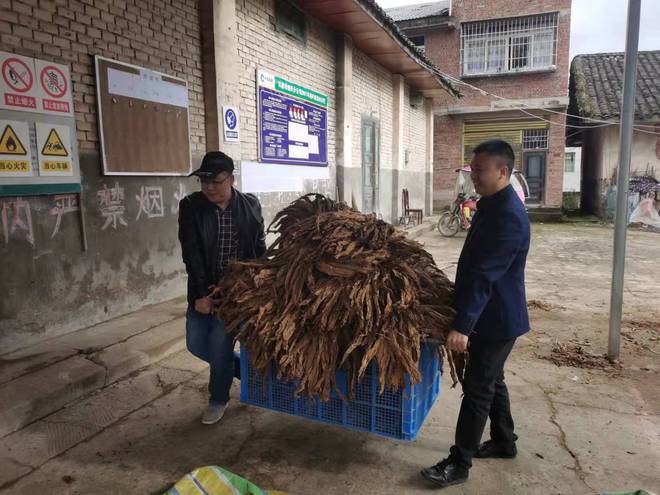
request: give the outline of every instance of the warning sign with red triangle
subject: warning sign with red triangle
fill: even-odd
[[[27,155],[27,152],[21,141],[13,129],[11,125],[6,125],[0,138],[0,154],[7,155]]]
[[[58,134],[56,129],[52,128],[44,145],[42,149],[41,154],[45,156],[53,156],[64,157],[68,156],[68,152],[62,140]]]

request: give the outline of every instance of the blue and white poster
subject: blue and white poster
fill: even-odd
[[[236,108],[232,106],[223,106],[224,141],[228,142],[236,142],[240,141],[238,112]]]
[[[258,82],[259,123],[260,127],[259,140],[259,156],[260,162],[295,165],[328,166],[327,149],[327,120],[328,96],[287,81],[264,71],[258,71]]]

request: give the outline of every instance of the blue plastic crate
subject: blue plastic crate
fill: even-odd
[[[241,370],[241,385],[240,398],[241,402],[321,422],[372,433],[401,440],[415,440],[418,432],[440,392],[440,362],[436,345],[423,344],[419,366],[423,381],[415,385],[411,385],[408,379],[404,389],[397,391],[385,390],[382,395],[378,393],[378,371],[376,365],[372,362],[362,382],[357,385],[353,400],[345,400],[333,392],[329,401],[324,402],[306,397],[295,397],[296,383],[276,380],[274,370],[270,369],[269,376],[265,378],[253,368],[246,351],[241,352],[240,360]],[[340,369],[337,373],[337,385],[342,394],[348,398],[346,374]]]

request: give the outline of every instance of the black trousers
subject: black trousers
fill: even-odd
[[[487,420],[490,416],[491,424],[491,439],[506,448],[515,445],[514,424],[511,414],[509,396],[504,380],[504,365],[512,349],[516,339],[501,341],[488,341],[475,339],[470,341],[468,365],[465,374],[463,386],[464,397],[462,401],[455,434],[455,444],[449,453],[452,460],[467,468],[471,467],[473,457],[478,450]]]

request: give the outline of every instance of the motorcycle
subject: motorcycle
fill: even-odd
[[[467,197],[463,193],[459,193],[452,205],[450,210],[442,214],[437,225],[438,230],[444,237],[451,237],[457,234],[460,229],[466,230],[470,228],[472,218],[477,208],[477,197],[473,196]]]
[[[437,226],[438,231],[445,237],[451,237],[457,234],[459,230],[463,229],[465,230],[469,229],[472,217],[476,209],[476,205],[479,198],[474,187],[471,177],[471,169],[468,164],[460,169],[456,169],[457,177],[455,188],[454,200],[449,210],[441,215],[438,221]]]
[[[469,230],[473,216],[477,209],[477,203],[480,197],[476,192],[471,176],[471,167],[467,165],[460,169],[455,169],[458,174],[455,189],[455,198],[451,205],[450,210],[442,214],[437,224],[438,231],[445,237],[451,237],[457,234],[460,229]],[[523,174],[519,171],[514,169],[511,178],[511,184],[523,204],[529,195],[529,187]]]

